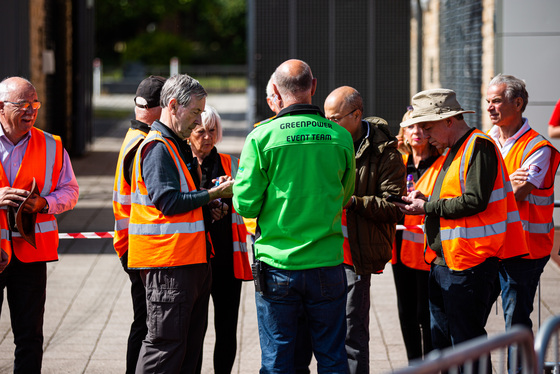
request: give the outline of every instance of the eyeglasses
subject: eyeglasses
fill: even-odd
[[[8,103],[18,107],[19,109],[26,110],[31,106],[33,110],[38,110],[41,106],[41,102],[39,101],[35,101],[31,102],[27,101],[15,102],[7,101],[3,101],[4,103]]]
[[[338,123],[343,119],[353,113],[357,110],[357,108],[355,109],[343,116],[339,118],[332,118],[334,117],[327,118],[327,119],[336,123]]]

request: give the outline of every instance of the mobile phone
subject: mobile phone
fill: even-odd
[[[266,290],[265,268],[260,260],[255,260],[251,265],[254,283],[255,285],[255,291],[260,293],[262,295]]]
[[[386,201],[391,202],[395,202],[407,205],[411,203],[403,200],[401,196],[393,195],[389,195],[386,197]]]

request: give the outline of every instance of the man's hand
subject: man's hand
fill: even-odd
[[[408,196],[403,196],[402,199],[410,204],[393,203],[404,213],[411,215],[421,215],[425,214],[424,205],[427,201],[427,197],[418,190],[414,190],[409,193]]]
[[[528,168],[524,167],[518,169],[510,175],[510,180],[512,184],[516,184],[521,185],[525,184],[528,178],[529,174]]]
[[[218,198],[231,198],[233,195],[232,189],[234,181],[231,177],[227,176],[221,176],[218,180],[220,184],[208,190],[210,196],[210,200],[214,200]]]
[[[10,187],[2,187],[0,190],[0,206],[7,206],[18,207],[25,199],[30,193],[26,190],[18,189]]]
[[[25,213],[37,213],[41,211],[45,206],[47,203],[46,199],[37,194],[33,193],[27,200],[23,208]]]
[[[4,250],[0,250],[0,273],[4,271],[8,264],[8,255]]]
[[[210,208],[211,214],[213,221],[217,221],[223,218],[227,213],[229,209],[228,205],[220,201],[216,200],[215,200],[209,204]]]
[[[527,196],[535,187],[531,182],[528,182],[528,178],[529,174],[528,168],[523,167],[518,169],[510,175],[510,179],[512,187],[516,201],[523,201]]]

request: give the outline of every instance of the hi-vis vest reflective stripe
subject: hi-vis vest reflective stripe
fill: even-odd
[[[444,259],[448,267],[453,270],[465,270],[480,264],[490,257],[497,257],[501,259],[518,256],[522,256],[528,253],[515,199],[506,169],[501,156],[496,148],[496,153],[498,160],[498,171],[491,196],[485,211],[472,216],[453,219],[446,219],[440,216],[440,232]],[[445,175],[441,189],[439,199],[454,198],[460,196],[465,192],[465,182],[473,151],[476,141],[479,137],[491,140],[487,135],[478,130],[474,130],[467,140],[461,146]],[[425,256],[433,256],[433,251],[427,247]]]
[[[180,181],[180,190],[183,194],[196,189],[191,176],[177,149],[174,144],[163,137],[159,131],[151,130],[144,141],[140,146],[135,156],[133,177],[131,188],[131,212],[129,226],[129,241],[128,264],[129,268],[164,268],[203,263],[207,263],[206,252],[206,237],[202,209],[198,208],[185,213],[166,216],[154,206],[149,197],[142,175],[142,152],[145,146],[154,141],[160,141],[166,146],[175,163]]]
[[[544,180],[543,188],[534,188],[523,201],[517,201],[519,212],[526,238],[529,251],[528,259],[538,259],[550,255],[553,246],[554,236],[553,211],[554,209],[554,179],[560,160],[560,156],[557,150],[553,147],[551,143],[538,133],[531,129],[521,136],[515,143],[504,160],[509,174],[511,174],[521,167],[529,156],[542,147],[550,147],[551,151],[551,155],[550,164]]]
[[[239,215],[231,205],[232,217],[233,251],[233,255],[234,277],[243,280],[252,280],[253,278],[246,245],[247,231],[242,217]],[[236,176],[239,163],[239,159],[220,153],[221,164],[226,174],[234,178]]]
[[[34,177],[41,196],[46,196],[56,189],[63,163],[63,147],[60,137],[45,132],[33,127],[27,148],[12,187],[29,190]],[[37,213],[35,229],[36,249],[23,239],[19,233],[12,233],[13,249],[16,256],[20,261],[27,263],[31,262],[54,261],[58,259],[57,249],[59,243],[57,222],[54,215]],[[10,248],[7,218],[7,210],[2,208],[0,222],[1,229],[0,236],[0,245],[8,254],[11,260],[12,253]],[[1,172],[0,179],[0,187],[10,187],[8,179],[0,163]]]
[[[411,226],[422,226],[424,221],[424,215],[405,215],[404,222],[405,230],[403,230],[402,241],[400,255],[400,261],[405,265],[413,269],[430,271],[430,265],[426,262],[424,253],[425,243],[425,238],[423,230]],[[434,185],[445,158],[441,155],[423,174],[416,183],[415,189],[422,192],[427,197],[431,196]],[[408,155],[403,155],[403,161],[407,166]]]
[[[131,188],[125,178],[125,174],[129,171],[123,169],[125,159],[129,153],[137,148],[139,144],[143,141],[147,134],[141,130],[130,128],[127,133],[124,140],[119,154],[115,176],[113,195],[113,209],[115,221],[113,245],[120,258],[128,249],[128,229],[130,213],[131,197]]]

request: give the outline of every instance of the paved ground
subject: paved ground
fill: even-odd
[[[132,315],[128,278],[123,271],[109,239],[72,239],[60,241],[60,261],[48,264],[48,284],[44,331],[45,335],[43,373],[124,373],[126,342]],[[119,148],[128,126],[128,121],[96,121],[96,139],[87,157],[72,159],[80,188],[80,200],[74,210],[59,216],[60,233],[113,231],[113,220],[111,202],[113,177]],[[405,350],[400,333],[391,267],[387,266],[384,274],[372,278],[370,323],[371,339],[371,373],[386,373],[407,365]],[[234,369],[234,373],[257,373],[260,366],[260,352],[252,282],[243,285],[238,334],[238,353]],[[247,103],[244,95],[209,96],[208,102],[216,107],[224,119],[225,141],[217,147],[222,151],[239,155],[248,125],[244,121]],[[540,312],[542,321],[554,314],[560,313],[560,269],[552,260],[547,266],[542,278]],[[0,373],[12,373],[13,337],[10,327],[8,308],[5,302],[0,321]],[[204,349],[203,373],[212,373],[213,328],[209,328]],[[101,97],[94,102],[100,106],[128,106],[132,101],[132,96]],[[490,334],[503,332],[503,318],[498,307],[491,316],[487,327]],[[538,324],[538,314],[535,308],[534,321]],[[313,362],[312,371],[317,372]]]

